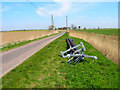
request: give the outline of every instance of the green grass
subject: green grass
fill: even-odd
[[[15,48],[25,45],[34,41],[36,41],[50,36],[57,35],[58,33],[57,34],[53,34],[45,36],[41,38],[33,39],[35,40],[30,40],[18,43],[14,42],[14,44],[8,43],[5,47],[1,48],[0,47],[0,52],[2,52],[10,50],[14,48]],[[60,32],[59,31],[59,33],[60,33]]]
[[[79,31],[85,31],[89,33],[93,32],[98,34],[111,35],[118,35],[118,29],[101,29],[99,30],[95,29],[97,30],[91,29],[87,29],[89,30],[76,30]]]
[[[82,41],[86,47],[87,51],[86,50],[85,54],[92,55],[96,55],[98,58],[98,60],[87,58],[82,62],[75,65],[71,65],[66,62],[68,58],[62,58],[61,55],[60,51],[62,51],[66,50],[67,45],[65,39],[68,38],[68,33],[66,33],[66,34],[52,42],[42,49],[29,58],[21,64],[7,74],[2,78],[3,83],[2,81],[3,88],[48,88],[118,88],[118,68],[116,64],[115,64],[110,60],[109,60],[94,48],[88,43],[80,39],[70,37],[72,38],[70,39],[74,39],[75,43]]]

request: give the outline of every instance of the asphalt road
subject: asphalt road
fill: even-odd
[[[2,75],[0,75],[0,77],[4,76],[6,74],[11,70],[20,64],[25,60],[31,56],[45,46],[51,42],[64,34],[66,33],[64,32],[63,31],[62,33],[52,36],[39,40],[28,44],[17,48],[15,49],[10,50],[6,52],[3,52],[2,55]]]

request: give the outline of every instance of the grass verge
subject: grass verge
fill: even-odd
[[[0,52],[2,52],[10,50],[14,48],[15,48],[25,45],[34,41],[35,41],[48,37],[59,34],[57,33],[58,34],[53,34],[45,36],[41,38],[37,38],[33,40],[30,40],[18,43],[14,42],[14,44],[8,43],[8,45],[2,48],[0,48]],[[59,33],[60,33],[60,32],[59,31]]]
[[[2,87],[5,88],[118,88],[118,68],[116,64],[109,60],[94,48],[88,43],[80,39],[70,37],[72,38],[70,39],[74,39],[75,43],[82,41],[86,47],[87,51],[86,50],[85,54],[92,55],[96,55],[98,58],[98,60],[87,58],[82,62],[75,65],[74,66],[67,63],[67,58],[62,58],[61,55],[60,51],[62,51],[66,50],[67,45],[65,41],[66,38],[68,38],[68,33],[66,33],[66,34],[52,42],[42,49],[29,58],[21,64],[7,74],[2,78]]]

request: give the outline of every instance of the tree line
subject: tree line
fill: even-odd
[[[80,25],[76,26],[73,25],[75,24],[71,24],[71,27],[60,27],[56,28],[54,25],[50,25],[48,29],[49,30],[81,30],[81,26]],[[82,29],[86,30],[88,28],[85,27]],[[100,28],[101,27],[96,28],[99,30]],[[95,28],[94,27],[94,29],[95,29]]]
[[[81,27],[79,24],[79,26],[75,26],[72,24],[71,23],[71,27],[61,27],[57,28],[53,25],[50,25],[48,29],[49,30],[71,30],[69,29],[75,30],[79,29],[80,31]],[[84,27],[84,30],[86,30],[86,27]]]

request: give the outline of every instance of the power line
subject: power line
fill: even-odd
[[[42,10],[40,10],[40,8],[28,0],[27,0],[33,7],[37,9],[43,13],[48,16],[50,16],[50,14],[47,13]],[[52,16],[51,14],[51,19],[52,29],[55,27],[53,27],[54,25],[53,14]],[[66,15],[66,26],[68,30],[68,17]]]
[[[50,14],[47,13],[42,10],[40,10],[40,8],[28,0],[27,0],[33,7],[37,9],[44,14],[48,16],[50,16]],[[51,15],[51,25],[52,23],[51,27],[52,25],[52,31],[54,27],[54,24],[53,15]]]
[[[34,4],[28,0],[27,0],[32,6],[40,11],[46,15],[50,16],[49,15],[49,14],[45,12],[44,11],[39,9],[39,7]]]

